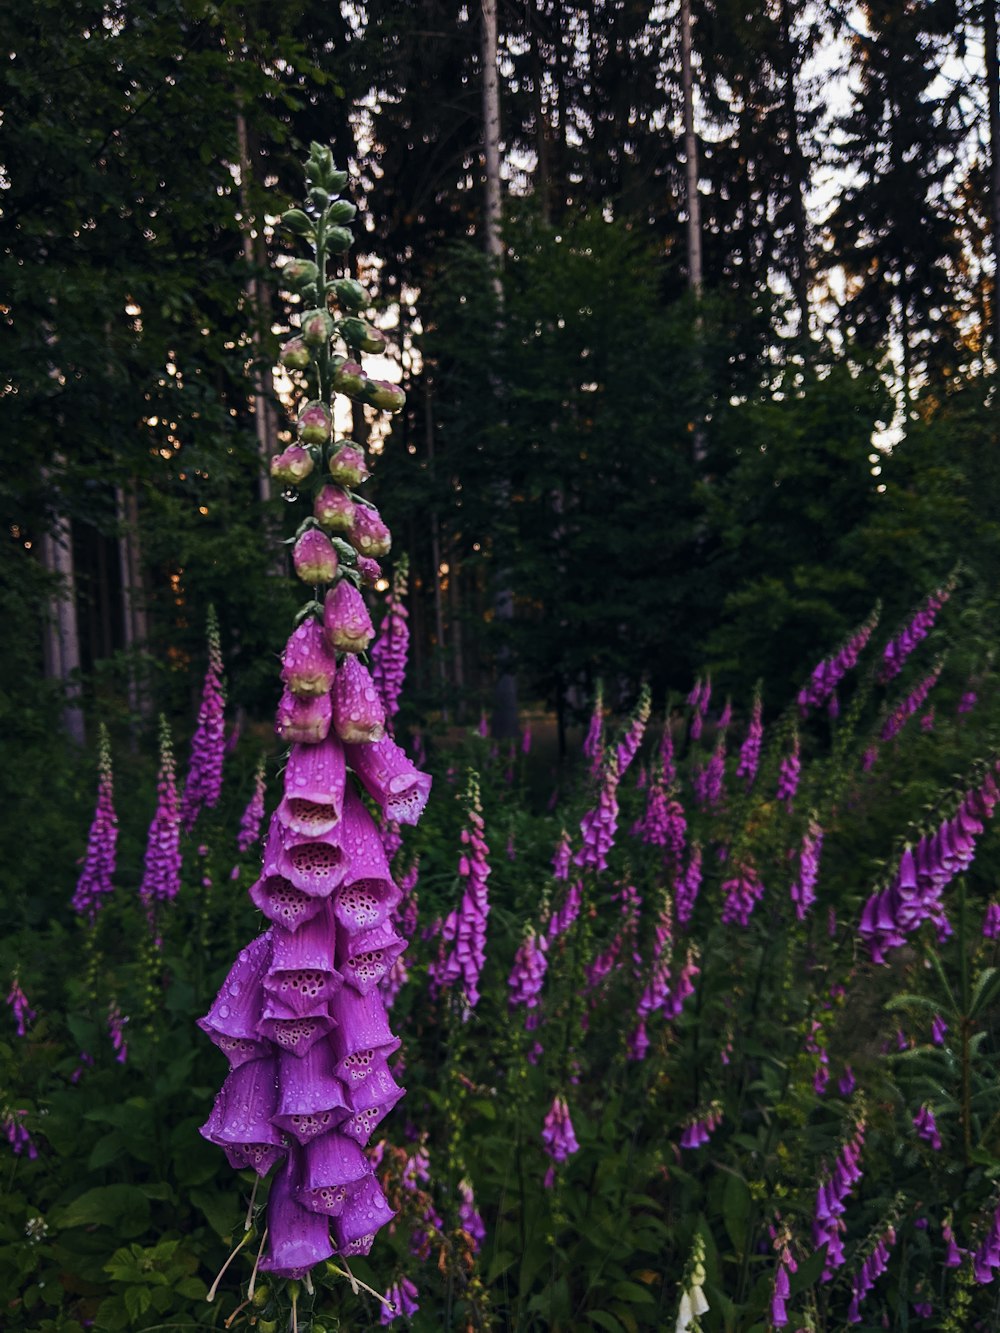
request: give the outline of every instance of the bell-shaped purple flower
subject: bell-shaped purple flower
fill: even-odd
[[[268,1244],[260,1263],[260,1270],[281,1277],[299,1279],[317,1264],[332,1256],[334,1252],[329,1233],[329,1219],[322,1214],[302,1206],[296,1198],[300,1169],[294,1155],[290,1154],[286,1165],[273,1182],[268,1202],[267,1217]]]
[[[418,1290],[414,1283],[404,1275],[390,1286],[385,1293],[386,1304],[382,1308],[380,1314],[380,1322],[383,1326],[391,1324],[399,1315],[409,1318],[419,1311]]]
[[[545,1117],[541,1136],[545,1150],[554,1163],[560,1164],[565,1162],[571,1155],[577,1152],[579,1148],[566,1099],[562,1095],[557,1095]]]
[[[283,1136],[273,1122],[276,1105],[276,1065],[272,1056],[245,1062],[233,1068],[227,1077],[216,1099],[211,1115],[201,1130],[204,1137],[224,1150],[231,1166],[238,1169],[250,1168],[263,1177],[285,1152]]]
[[[311,697],[299,696],[286,688],[283,693],[276,712],[275,730],[278,736],[287,742],[313,746],[325,740],[329,732],[332,719],[332,705],[328,694]]]
[[[329,440],[333,429],[333,418],[330,408],[322,402],[315,400],[303,403],[298,413],[296,427],[298,438],[306,445],[323,445]]]
[[[376,801],[387,819],[407,825],[416,824],[422,813],[430,793],[432,779],[429,775],[418,770],[391,737],[385,736],[380,740],[371,744],[346,746],[347,761],[371,797]]]
[[[313,515],[322,528],[329,532],[348,534],[354,521],[355,504],[346,491],[336,484],[330,484],[322,487],[314,499]]]
[[[363,484],[370,475],[365,455],[362,449],[352,441],[344,441],[339,443],[331,453],[328,466],[332,479],[341,486],[355,488]]]
[[[281,679],[286,688],[298,697],[313,698],[328,694],[333,686],[336,669],[336,661],[325,640],[323,629],[316,619],[309,617],[293,631],[286,644],[282,657]]]
[[[315,464],[310,451],[299,444],[288,446],[285,450],[270,459],[270,474],[272,479],[288,485],[299,485],[313,472]]]
[[[360,555],[378,559],[389,554],[392,542],[390,531],[375,507],[358,502],[355,506],[352,524],[346,533],[347,539]]]

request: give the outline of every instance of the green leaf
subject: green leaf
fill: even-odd
[[[240,1223],[239,1208],[234,1192],[224,1193],[202,1189],[193,1189],[189,1196],[193,1205],[201,1210],[212,1228],[221,1239],[228,1239]]]
[[[619,1281],[612,1289],[612,1293],[617,1299],[640,1304],[655,1304],[655,1299],[647,1288],[630,1281]]]
[[[1000,969],[993,967],[984,970],[978,978],[970,1000],[968,1014],[970,1018],[975,1016],[982,1011],[991,1007],[1000,995]]]
[[[611,1314],[605,1311],[588,1311],[586,1316],[589,1322],[600,1328],[608,1330],[608,1333],[623,1333],[624,1325]]]
[[[139,1235],[148,1227],[150,1214],[149,1202],[142,1190],[133,1185],[117,1184],[94,1188],[86,1192],[61,1209],[56,1209],[52,1217],[56,1225],[63,1228],[101,1225],[113,1227],[120,1236],[127,1239]]]
[[[751,1207],[751,1197],[747,1186],[741,1176],[730,1175],[727,1180],[723,1196],[723,1219],[728,1236],[738,1254],[742,1254],[745,1247],[746,1229]]]
[[[124,1293],[124,1303],[130,1317],[134,1320],[139,1318],[151,1305],[151,1295],[145,1286],[129,1286]]]

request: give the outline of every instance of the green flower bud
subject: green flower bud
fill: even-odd
[[[392,413],[398,413],[405,404],[405,392],[397,385],[389,381],[374,379],[366,379],[362,390],[364,401],[381,410],[386,410]]]
[[[303,313],[301,323],[301,335],[306,344],[310,346],[321,346],[328,342],[334,330],[334,321],[326,310],[314,309]]]
[[[318,268],[314,262],[304,259],[292,259],[279,270],[280,279],[285,286],[297,290],[308,284],[315,284],[318,277]]]
[[[297,420],[297,435],[306,444],[324,444],[331,437],[333,426],[333,418],[330,409],[321,401],[311,401],[304,404],[299,412]]]
[[[364,320],[357,317],[351,316],[340,321],[338,327],[340,334],[351,347],[359,347],[368,327]]]
[[[325,234],[328,247],[332,253],[338,254],[347,251],[353,243],[354,238],[352,234],[347,228],[339,226],[333,226]]]
[[[333,379],[333,385],[336,390],[351,396],[362,395],[368,377],[359,363],[349,360],[342,363],[335,373]]]
[[[306,214],[298,209],[290,209],[281,216],[281,225],[287,230],[297,235],[309,235],[313,229],[312,223]]]
[[[379,353],[385,350],[387,340],[381,330],[370,324],[366,324],[364,336],[359,344],[363,351],[371,353]]]
[[[334,282],[334,291],[338,302],[343,308],[354,311],[364,308],[368,303],[367,295],[362,285],[353,279],[340,279]]]
[[[282,347],[279,354],[279,361],[282,366],[295,370],[302,370],[307,369],[311,361],[311,352],[302,338],[297,337],[289,340]]]
[[[348,200],[341,200],[330,205],[327,215],[327,222],[336,225],[349,224],[354,218],[357,212],[356,206]]]
[[[269,1320],[257,1320],[256,1329],[261,1333],[278,1333],[279,1326],[277,1321]]]
[[[253,1306],[258,1309],[263,1309],[270,1299],[270,1289],[265,1285],[261,1285],[256,1288],[252,1300]]]

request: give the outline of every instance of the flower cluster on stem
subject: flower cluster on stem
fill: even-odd
[[[221,794],[225,747],[223,666],[218,622],[214,608],[210,606],[208,616],[208,660],[196,728],[192,738],[189,765],[180,807],[181,825],[187,832],[192,829],[203,809],[215,808]]]
[[[801,714],[805,716],[810,707],[822,705],[833,697],[841,680],[856,664],[861,653],[867,644],[877,624],[878,616],[874,611],[871,616],[860,626],[853,633],[834,655],[818,663],[806,684],[800,691],[797,700]]]
[[[957,583],[953,576],[949,581],[929,595],[902,630],[884,648],[878,678],[880,684],[887,684],[901,671],[905,662],[916,646],[928,635],[941,609],[949,599]]]
[[[102,725],[100,735],[98,795],[82,869],[72,901],[74,911],[92,925],[113,890],[113,877],[115,872],[118,825],[113,803],[113,780],[109,740],[106,728]]]

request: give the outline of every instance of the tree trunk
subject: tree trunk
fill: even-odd
[[[990,219],[993,261],[992,325],[992,350],[994,366],[1000,370],[1000,51],[998,47],[998,0],[984,0],[984,41],[987,91],[989,111],[990,163]]]
[[[691,291],[700,298],[703,286],[700,204],[698,189],[698,157],[694,123],[691,18],[690,0],[681,0],[681,61],[686,181],[688,284]]]
[[[493,283],[497,306],[497,335],[501,327],[503,294],[500,272],[502,261],[500,167],[500,123],[496,0],[481,0],[482,24],[482,103],[484,134],[485,180],[484,230],[486,251],[493,264]],[[497,675],[494,690],[492,732],[498,739],[517,735],[517,682],[511,667],[510,647],[501,640],[497,655]],[[498,568],[494,607],[495,621],[502,631],[513,620],[514,598],[509,583],[509,570]],[[498,508],[503,511],[509,504],[509,483],[503,478],[498,485]],[[500,386],[494,382],[492,391],[499,398]]]
[[[791,204],[793,233],[792,248],[792,285],[799,316],[799,337],[804,341],[810,336],[810,321],[807,246],[807,224],[803,188],[806,173],[801,143],[796,91],[797,67],[793,34],[792,0],[781,0],[780,20],[783,102],[789,196]]]
[[[538,202],[540,217],[543,227],[551,226],[551,193],[552,189],[551,172],[551,127],[549,123],[543,90],[544,63],[542,59],[539,44],[539,17],[536,0],[526,0],[526,22],[531,50],[531,64],[534,99],[536,164],[535,183],[535,196]]]
[[[76,585],[70,520],[62,515],[52,515],[50,526],[40,542],[43,565],[59,582],[49,601],[44,634],[44,671],[47,678],[61,680],[67,700],[63,712],[63,726],[74,743],[82,746],[85,742],[85,726],[80,700],[81,691],[78,676],[80,665],[80,652],[76,597]]]
[[[443,603],[441,584],[441,551],[439,519],[435,502],[430,516],[431,554],[433,570],[434,607],[435,617],[436,654],[442,701],[442,719],[448,721],[448,688]],[[433,419],[433,402],[430,381],[425,373],[425,435],[428,464],[430,470],[432,486],[434,485],[435,459],[435,445]]]
[[[269,289],[258,275],[267,267],[267,259],[262,226],[256,226],[251,206],[252,158],[246,120],[241,107],[236,119],[240,174],[239,196],[242,215],[241,231],[243,252],[248,271],[246,289],[253,349],[252,398],[255,431],[261,463],[258,481],[259,500],[266,503],[271,497],[269,461],[275,449],[277,434],[277,420],[274,404],[273,374],[265,355],[265,341],[271,325],[272,313]]]
[[[148,622],[142,569],[137,497],[133,487],[115,486],[115,498],[124,648],[129,657],[128,672],[128,699],[130,712],[134,718],[148,719],[151,715],[151,702],[139,658],[148,638]]]

